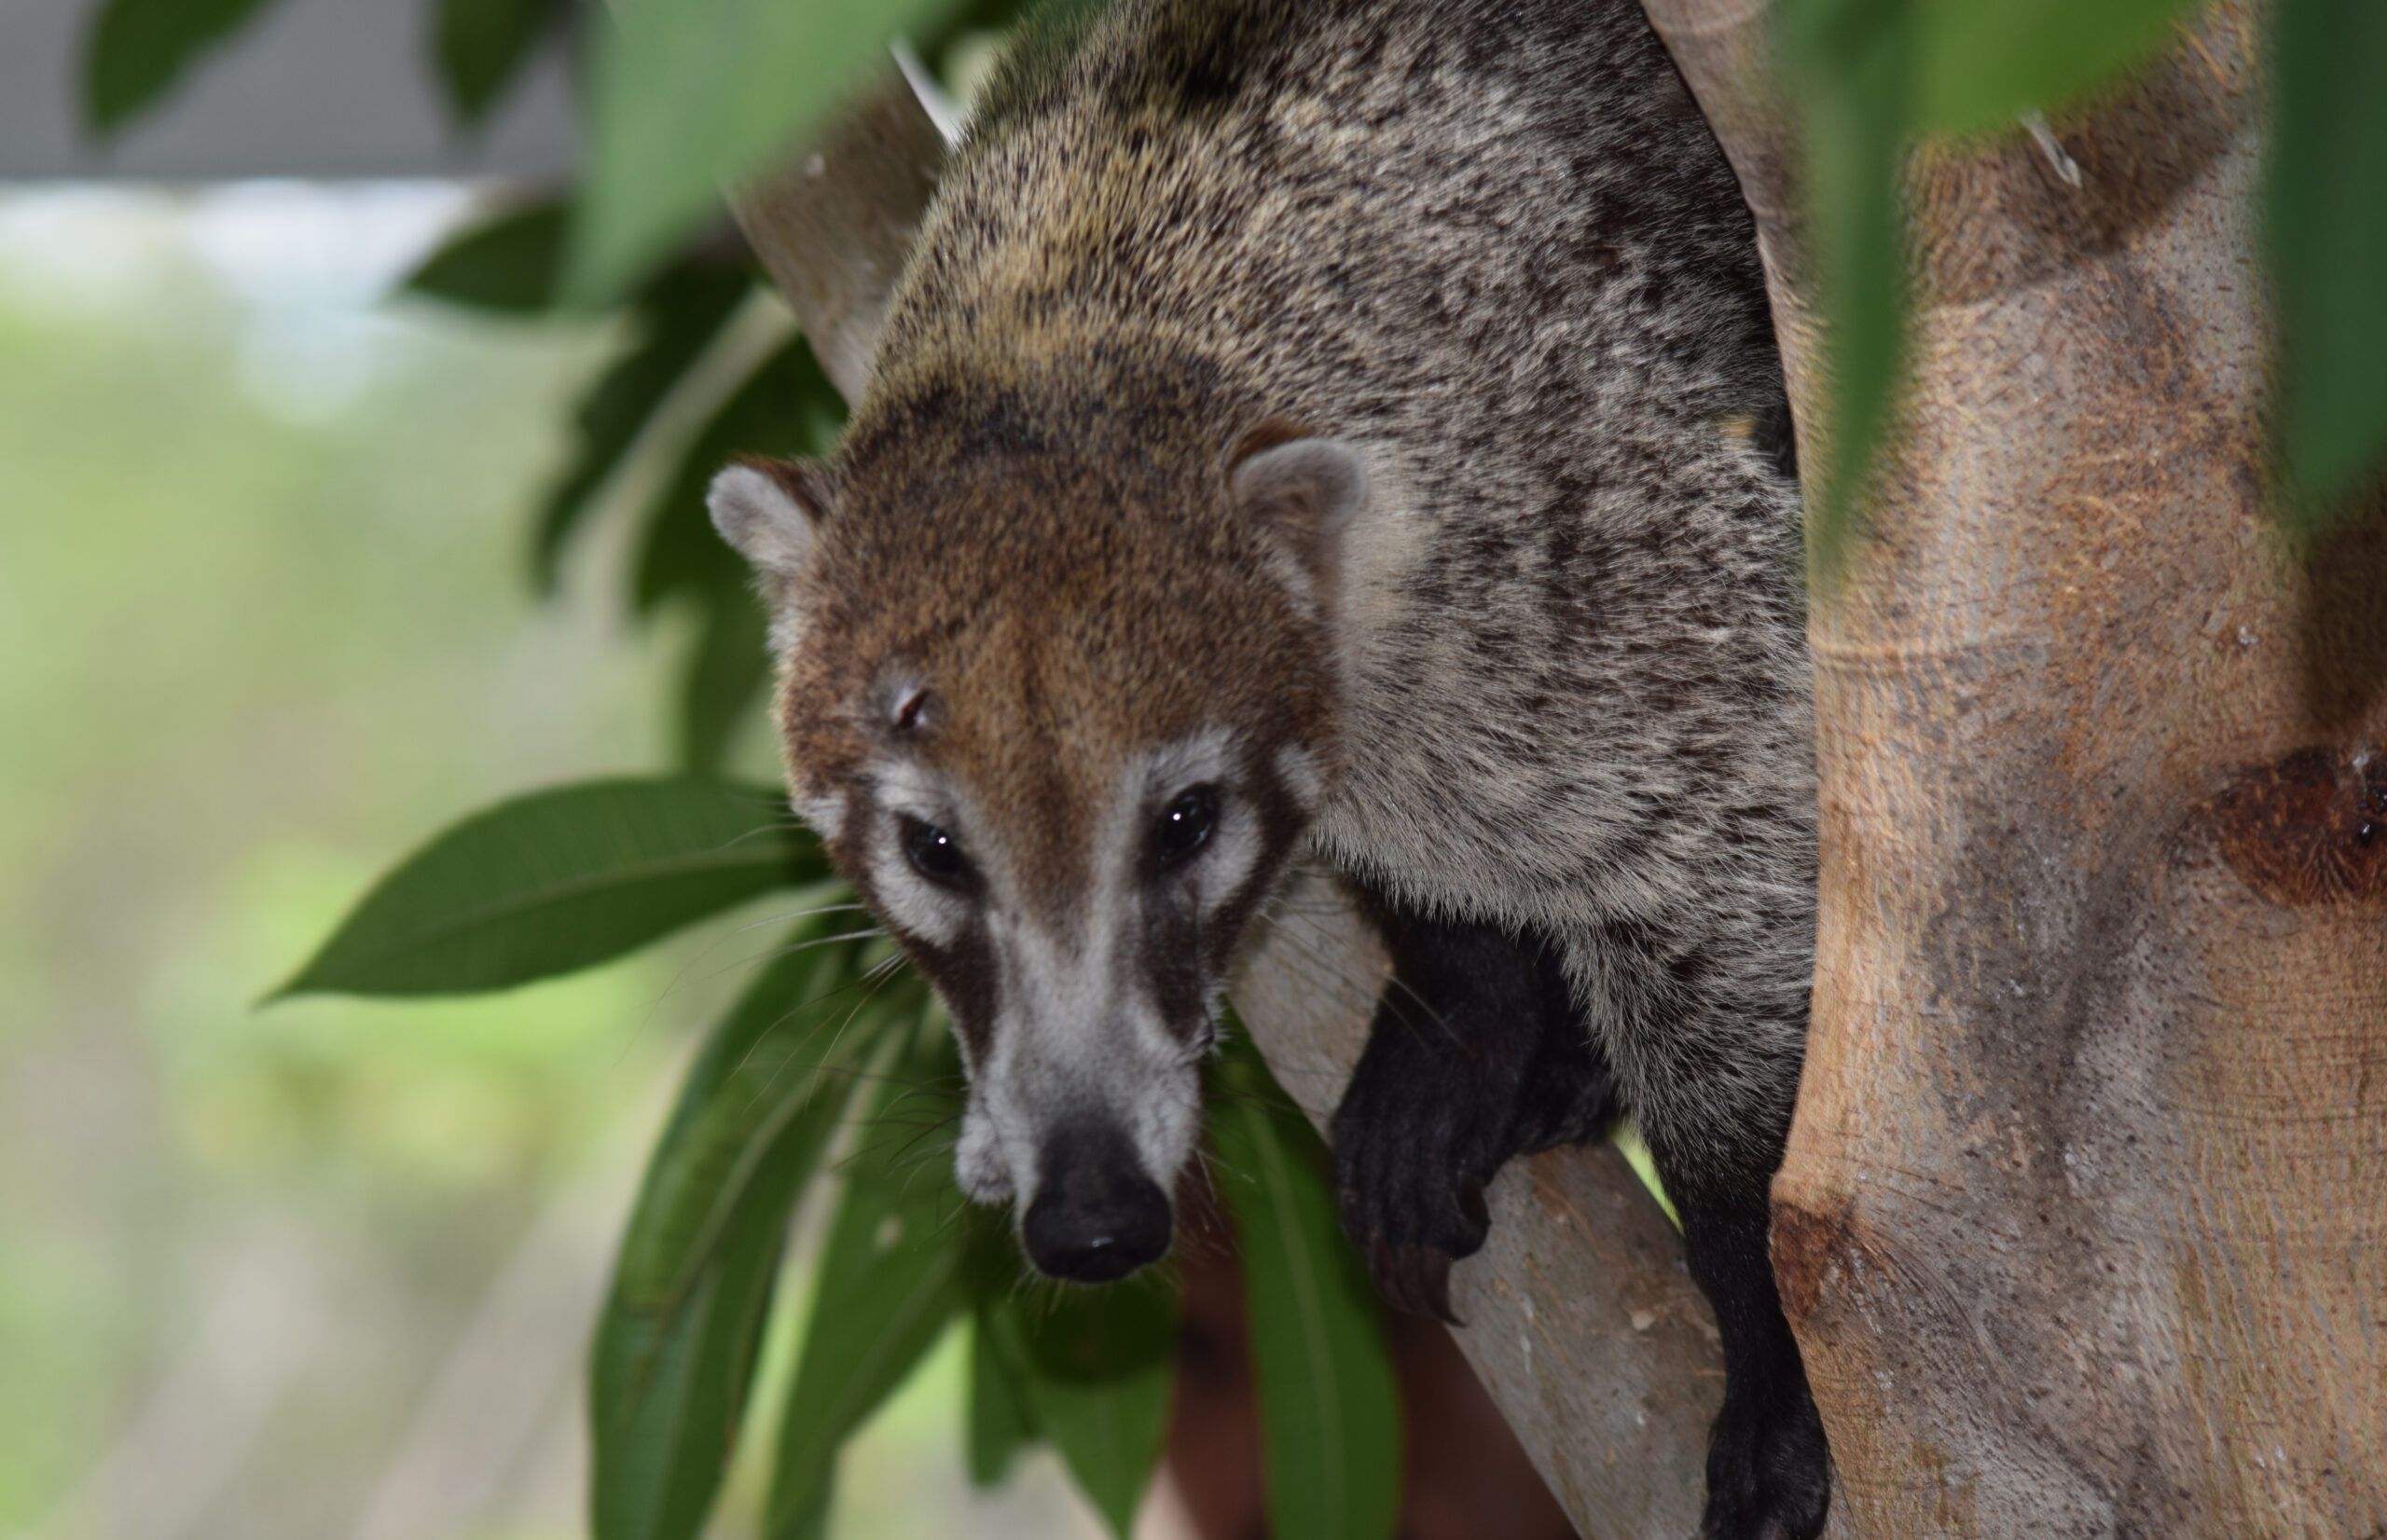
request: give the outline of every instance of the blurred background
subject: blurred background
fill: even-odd
[[[0,189],[0,1533],[46,1540],[573,1535],[582,1533],[582,1359],[618,1231],[684,1050],[765,944],[739,928],[566,981],[470,1002],[257,1001],[384,866],[466,805],[593,771],[662,768],[670,753],[655,703],[658,658],[580,578],[619,550],[583,551],[557,603],[525,598],[520,514],[558,459],[571,393],[609,340],[594,323],[492,324],[383,296],[475,204],[469,185],[418,181],[352,185],[246,182],[181,189],[64,181]],[[841,1533],[952,1533],[962,1509],[958,1351],[948,1343],[843,1463]],[[972,1533],[1097,1533],[1056,1471],[1036,1469],[969,1509]]]

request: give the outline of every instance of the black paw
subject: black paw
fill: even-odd
[[[1825,1436],[1811,1397],[1802,1382],[1795,1392],[1768,1404],[1751,1396],[1736,1405],[1730,1397],[1714,1428],[1708,1460],[1708,1496],[1699,1533],[1700,1540],[1814,1540],[1823,1530],[1830,1495],[1830,1469]]]
[[[1385,1299],[1401,1309],[1457,1324],[1449,1304],[1448,1279],[1452,1262],[1480,1249],[1489,1231],[1484,1188],[1508,1156],[1514,1093],[1512,1082],[1467,1073],[1464,1052],[1420,1042],[1404,1024],[1375,1033],[1343,1099],[1331,1129],[1338,1201],[1343,1226],[1359,1249]],[[1437,1026],[1422,1023],[1415,1030],[1431,1034]]]

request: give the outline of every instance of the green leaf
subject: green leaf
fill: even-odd
[[[1820,577],[1836,571],[1864,482],[1887,432],[1904,360],[1909,289],[1897,181],[1905,138],[1911,126],[1912,18],[1907,0],[1791,0],[1784,6],[1780,33],[1784,69],[1802,110],[1812,252],[1830,374],[1829,421],[1823,463],[1811,468],[1805,490],[1811,562]]]
[[[1041,1299],[1023,1299],[1017,1292],[987,1303],[982,1315],[995,1350],[1014,1376],[1032,1423],[1057,1449],[1079,1486],[1117,1535],[1125,1537],[1162,1452],[1173,1375],[1179,1304],[1172,1286],[1139,1280],[1088,1289],[1068,1289]]]
[[[931,31],[956,5],[946,0],[623,0],[617,27],[604,30],[597,43],[588,134],[590,158],[570,258],[567,293],[580,304],[599,304],[623,290],[714,204],[722,186],[763,169],[884,62],[884,48],[898,36]]]
[[[863,948],[832,937],[833,919],[806,920],[715,1030],[689,1076],[647,1170],[593,1345],[589,1401],[592,1437],[591,1518],[595,1540],[684,1540],[700,1530],[736,1447],[790,1217],[848,1102],[855,1072],[881,1040],[876,1019],[846,1021],[862,968]]]
[[[707,606],[688,660],[682,685],[680,731],[681,763],[690,772],[711,774],[719,770],[738,730],[761,715],[752,709],[771,672],[763,609],[752,595],[740,592],[714,598]]]
[[[528,62],[537,43],[559,14],[555,0],[437,0],[433,59],[458,120],[469,125],[479,122]]]
[[[554,590],[562,552],[573,534],[596,505],[597,498],[655,416],[685,380],[752,289],[752,280],[743,271],[683,264],[669,270],[642,296],[634,313],[639,337],[603,373],[574,408],[575,445],[566,469],[545,499],[533,543],[532,573],[541,593]]]
[[[795,338],[766,360],[727,399],[690,444],[647,513],[644,536],[633,568],[633,602],[640,614],[650,614],[668,598],[686,593],[745,601],[750,580],[743,561],[717,536],[705,509],[705,492],[713,475],[737,455],[783,455],[816,451],[826,445],[843,417],[843,405],[801,338]]]
[[[457,234],[434,254],[403,282],[400,292],[470,309],[516,314],[544,311],[552,306],[566,219],[565,204],[552,199],[531,202],[501,213]]]
[[[600,780],[527,795],[497,805],[448,830],[381,879],[278,996],[329,992],[383,996],[465,993],[498,989],[593,965],[766,891],[823,879],[827,867],[815,841],[793,823],[774,793],[694,778]]]
[[[2019,116],[2035,109],[2057,106],[2095,89],[2157,49],[2199,0],[1926,0],[1918,7],[1917,103],[1919,126],[1927,131],[1963,133],[2010,126]]]
[[[1239,1231],[1257,1381],[1272,1532],[1325,1540],[1385,1540],[1397,1527],[1401,1434],[1398,1389],[1368,1275],[1342,1231],[1317,1135],[1250,1049],[1237,1038],[1220,1066],[1211,1132],[1225,1174],[1221,1183]]]
[[[83,58],[85,128],[97,136],[107,137],[159,103],[202,56],[230,39],[263,9],[267,0],[104,0],[88,35]]]
[[[959,1080],[958,1059],[950,1038],[923,1010],[915,1041],[873,1105],[822,1253],[811,1318],[782,1419],[766,1533],[775,1540],[793,1540],[822,1507],[839,1446],[912,1370],[946,1328],[966,1297],[962,1286],[964,1200],[953,1182],[945,1149],[921,1136],[917,1125],[933,1121],[934,1093]]]
[[[1609,1138],[1677,1232],[1682,1227],[1680,1216],[1664,1187],[1644,1136],[1636,1126],[1628,1120],[1618,1122]]]
[[[995,1344],[982,1309],[973,1323],[966,1428],[967,1470],[973,1485],[984,1489],[1003,1482],[1020,1452],[1036,1439],[1020,1391]]]
[[[2387,276],[2387,8],[2374,0],[2280,0],[2276,7],[2274,122],[2267,190],[2266,234],[2282,328],[2280,436],[2289,508],[2299,524],[2314,529],[2381,472],[2387,436],[2387,310],[2380,290]]]

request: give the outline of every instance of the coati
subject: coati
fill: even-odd
[[[1331,1133],[1344,1220],[1392,1300],[1445,1315],[1447,1268],[1485,1238],[1484,1185],[1510,1156],[1636,1118],[1683,1220],[1690,1269],[1716,1309],[1727,1367],[1703,1533],[1815,1535],[1828,1499],[1826,1443],[1768,1267],[1768,1184],[1783,1152],[1801,1058],[1813,952],[1815,826],[1796,480],[1779,444],[1788,418],[1750,220],[1723,157],[1633,0],[1121,0],[1025,45],[998,75],[924,221],[852,421],[826,461],[736,464],[712,488],[714,522],[759,571],[781,665],[777,710],[795,805],[949,1005],[972,1083],[957,1159],[966,1191],[1016,1205],[1026,1252],[1047,1273],[1106,1281],[1164,1255],[1226,980],[1297,857],[1342,873],[1385,933],[1396,970]]]

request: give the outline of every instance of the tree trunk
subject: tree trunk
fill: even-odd
[[[1870,507],[1875,531],[1813,608],[1824,852],[1814,1026],[1788,1160],[1776,1186],[1775,1259],[1839,1466],[1841,1531],[1866,1535],[2378,1535],[2387,1524],[2387,523],[2369,517],[2301,563],[2264,511],[2265,296],[2255,260],[2261,91],[2257,13],[2223,3],[2129,92],[2059,127],[2078,186],[2030,144],[1919,156],[1909,183],[1918,288],[1916,354],[1900,441]],[[1746,186],[1760,224],[1794,400],[1820,400],[1818,357],[1786,171],[1795,161],[1762,61],[1766,7],[1745,0],[1647,0]]]

